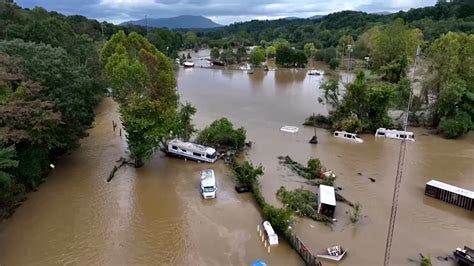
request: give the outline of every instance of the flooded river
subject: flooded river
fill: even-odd
[[[158,153],[143,169],[121,168],[110,183],[104,182],[116,160],[126,152],[125,140],[112,131],[112,120],[118,121],[115,103],[107,98],[99,106],[94,127],[79,149],[61,158],[39,191],[29,194],[28,199],[0,229],[0,265],[100,264],[113,265],[133,264],[178,265],[247,265],[253,260],[264,259],[271,265],[302,265],[301,259],[285,242],[273,249],[269,255],[258,238],[255,226],[261,222],[260,214],[250,194],[235,194],[232,176],[222,161],[212,165],[216,172],[218,181],[217,200],[203,201],[199,194],[199,170],[210,166],[166,157]],[[310,157],[318,157],[326,167],[335,170],[338,175],[336,182],[342,189],[341,194],[353,202],[360,202],[364,216],[358,225],[349,224],[348,206],[338,203],[335,216],[339,221],[331,228],[306,219],[296,219],[296,232],[311,251],[317,252],[332,244],[340,244],[351,250],[341,265],[382,265],[398,152],[399,142],[394,140],[377,139],[370,135],[363,135],[364,144],[352,144],[333,138],[328,131],[318,130],[319,145],[313,146],[307,143],[313,133],[313,129],[300,126],[305,117],[312,113],[326,113],[325,108],[316,101],[323,76],[308,76],[304,70],[257,71],[252,75],[239,71],[194,68],[178,70],[178,87],[182,100],[192,102],[199,109],[194,120],[199,128],[220,117],[226,116],[237,125],[247,128],[248,138],[255,143],[246,156],[254,162],[263,164],[266,173],[261,180],[263,194],[271,204],[281,206],[274,194],[279,187],[316,189],[278,164],[277,156],[288,155],[304,164]],[[418,253],[431,255],[435,265],[450,265],[436,260],[436,256],[449,254],[453,248],[463,245],[474,245],[474,213],[424,196],[424,185],[431,178],[474,190],[474,134],[459,140],[446,140],[427,134],[423,129],[415,129],[418,141],[408,144],[391,260],[393,265],[410,265],[408,258],[418,259]],[[284,125],[299,125],[301,130],[296,134],[283,133],[278,129]],[[375,178],[377,182],[371,182],[368,177]]]

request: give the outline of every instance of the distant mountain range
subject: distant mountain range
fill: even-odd
[[[164,27],[172,29],[184,28],[189,29],[202,29],[211,28],[222,27],[222,25],[216,23],[210,19],[202,16],[183,15],[179,16],[166,18],[154,18],[142,19],[133,21],[129,21],[121,23],[120,25],[130,25],[128,24],[144,26],[148,25],[150,27]]]

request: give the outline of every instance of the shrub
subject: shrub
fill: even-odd
[[[360,119],[359,119],[355,117],[348,117],[341,120],[337,121],[333,123],[332,130],[339,130],[351,132],[363,132],[365,127]]]
[[[265,219],[269,221],[274,229],[278,232],[285,234],[288,230],[293,221],[292,218],[292,210],[285,208],[276,208],[268,204],[264,204],[263,211]]]
[[[330,68],[334,70],[339,66],[340,62],[338,59],[334,58],[332,58],[331,60],[330,58],[329,64]]]
[[[350,219],[352,223],[356,223],[360,220],[361,214],[361,207],[360,203],[356,203],[354,207],[353,208],[353,212],[352,210]]]
[[[221,118],[216,120],[200,132],[198,136],[196,141],[201,144],[213,146],[223,149],[232,149],[239,150],[243,148],[245,144],[246,136],[246,131],[243,127],[234,129],[233,124],[226,118]]]
[[[309,173],[313,178],[315,177],[319,177],[322,166],[322,165],[319,159],[317,158],[312,158],[308,160],[307,164],[307,168],[309,172]]]
[[[453,118],[447,118],[449,119],[444,118],[440,123],[439,128],[444,137],[451,139],[453,138],[457,138],[465,134],[471,129],[472,125],[471,117],[467,114],[467,113],[463,112],[458,114]]]
[[[306,118],[304,123],[303,124],[303,125],[308,126],[313,126],[315,125],[319,127],[325,128],[329,128],[331,122],[328,117],[319,114],[317,115],[311,115],[310,117]]]
[[[258,180],[259,176],[263,175],[263,168],[260,164],[258,167],[254,167],[254,165],[247,161],[245,161],[241,164],[236,164],[233,166],[233,170],[236,176],[239,183],[248,187],[254,189],[254,187],[258,186]]]

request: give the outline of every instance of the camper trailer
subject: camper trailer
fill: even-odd
[[[168,142],[168,146],[166,152],[169,155],[180,157],[193,160],[206,162],[210,163],[214,163],[217,159],[217,151],[213,148],[189,142],[185,142],[175,139]]]
[[[397,130],[394,129],[378,128],[375,134],[376,137],[381,137],[397,139],[403,140],[404,139],[412,141],[415,141],[415,136],[413,132]]]

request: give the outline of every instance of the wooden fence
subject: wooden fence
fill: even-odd
[[[293,234],[289,238],[289,242],[290,244],[301,257],[305,262],[307,266],[320,266],[322,265],[318,259],[309,251],[303,243],[297,236]]]

